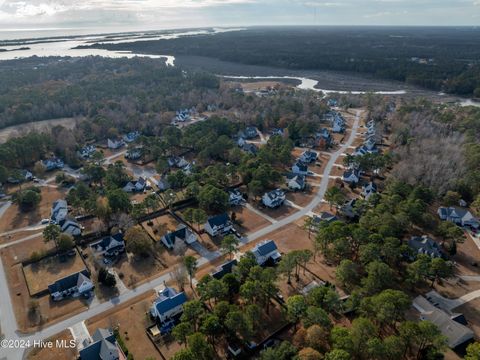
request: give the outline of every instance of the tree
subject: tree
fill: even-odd
[[[341,304],[338,293],[330,286],[320,286],[316,287],[309,292],[307,296],[308,304],[318,307],[322,308],[329,312],[337,312],[341,309]]]
[[[284,341],[276,347],[266,349],[260,353],[259,360],[289,360],[294,358],[297,353],[297,349],[288,341]]]
[[[121,189],[113,189],[115,190],[108,191],[107,194],[108,203],[110,208],[114,213],[121,212],[129,212],[132,206],[129,198],[128,194]]]
[[[222,239],[222,241],[220,247],[221,250],[223,254],[225,254],[229,255],[230,259],[232,259],[233,254],[238,251],[239,240],[235,235],[231,234],[226,236]]]
[[[301,350],[300,350],[297,356],[298,360],[322,360],[323,358],[323,356],[316,350],[312,348],[308,347]]]
[[[436,281],[453,276],[453,267],[451,263],[444,260],[445,259],[439,258],[435,258],[431,260],[430,265],[430,275],[432,279],[431,287],[432,286],[433,287]]]
[[[479,360],[480,358],[480,343],[476,342],[474,343],[469,344],[466,350],[466,354],[464,358],[464,360]]]
[[[222,331],[222,325],[220,322],[219,317],[214,314],[208,314],[205,319],[203,319],[200,329],[209,339],[209,340],[215,350],[215,341],[217,337],[221,335]]]
[[[252,180],[248,185],[248,189],[249,191],[254,197],[256,199],[263,193],[265,189],[260,180]]]
[[[205,223],[207,219],[207,215],[205,211],[201,209],[196,209],[193,211],[193,215],[192,219],[195,224],[197,224],[197,229],[199,229],[201,224]]]
[[[238,310],[232,310],[227,314],[225,319],[224,324],[229,331],[234,335],[238,334],[245,340],[249,338],[252,332],[250,325],[244,313]]]
[[[178,351],[173,355],[172,360],[197,360],[196,354],[193,353],[191,349],[182,349]]]
[[[304,327],[307,328],[311,327],[313,325],[318,325],[326,329],[330,329],[332,325],[331,321],[326,311],[319,307],[309,306],[306,311],[302,319]]]
[[[400,324],[399,331],[400,337],[404,340],[408,350],[412,353],[414,353],[416,358],[420,358],[420,354],[427,355],[425,352],[431,355],[434,355],[439,352],[444,350],[446,348],[447,340],[445,336],[443,336],[437,326],[428,321],[412,322],[414,321],[406,321]]]
[[[142,229],[138,227],[132,227],[126,231],[124,238],[126,243],[126,250],[132,254],[145,257],[150,255],[153,249],[153,245],[151,240],[146,232]]]
[[[52,224],[48,224],[43,231],[43,236],[45,244],[46,243],[53,241],[58,252],[59,247],[58,244],[58,240],[61,233],[61,229],[58,225]]]
[[[212,347],[206,340],[203,334],[197,332],[193,334],[188,336],[187,341],[189,348],[196,357],[196,359],[201,360],[210,360],[214,357],[213,354],[214,352]]]
[[[177,325],[173,328],[172,334],[176,341],[181,344],[186,344],[187,342],[187,337],[193,333],[193,329],[190,323],[188,322],[183,322],[183,321]]]
[[[60,252],[67,251],[73,248],[75,244],[73,239],[71,235],[64,233],[63,233],[58,236],[58,249]]]
[[[398,321],[402,320],[406,311],[411,307],[411,300],[404,292],[397,290],[387,289],[376,295],[363,299],[361,305],[361,309],[364,314],[376,320],[380,326],[387,325],[393,325]]]
[[[184,304],[184,308],[181,317],[181,321],[188,323],[193,327],[193,331],[198,331],[201,318],[204,316],[205,312],[203,305],[200,301],[196,300],[191,300]]]
[[[369,294],[373,294],[384,289],[394,282],[394,275],[392,269],[386,264],[382,262],[378,261],[373,261],[367,265],[366,270],[368,276],[362,279],[362,284],[365,290]]]
[[[8,171],[6,167],[2,165],[0,165],[0,184],[6,182],[8,178]]]
[[[100,269],[98,275],[98,281],[102,284],[108,287],[115,287],[116,283],[116,279],[115,276],[103,267],[101,268]]]
[[[174,266],[171,273],[170,273],[172,278],[175,282],[178,287],[181,291],[184,291],[184,287],[187,280],[187,272],[185,267],[183,263],[178,265]]]
[[[325,199],[329,204],[331,209],[335,204],[336,208],[340,206],[345,202],[346,198],[341,189],[335,186],[333,186],[328,189],[325,194]]]
[[[453,191],[447,191],[447,192],[444,197],[443,200],[444,205],[448,207],[451,206],[458,206],[459,203],[461,199],[461,195],[457,192]]]
[[[192,256],[185,256],[183,260],[183,264],[184,264],[186,269],[189,276],[190,282],[190,286],[193,290],[193,278],[197,270],[197,260]]]
[[[204,185],[201,189],[198,195],[199,206],[203,209],[207,211],[219,213],[226,211],[228,207],[229,202],[229,198],[228,194],[224,191],[212,185]]]
[[[336,277],[340,284],[345,287],[349,289],[353,288],[353,286],[357,285],[359,281],[359,270],[358,265],[348,259],[344,259],[346,260],[342,260],[336,270]]]
[[[325,354],[325,360],[349,360],[351,359],[351,355],[346,351],[341,349],[333,349],[333,350]]]
[[[294,322],[294,327],[296,330],[296,325],[299,320],[304,316],[307,310],[307,305],[306,301],[304,297],[300,295],[294,295],[287,299],[287,314],[290,321]]]
[[[18,204],[22,211],[29,211],[33,209],[40,203],[42,196],[39,188],[32,187],[27,189],[21,190],[15,194],[15,200]]]

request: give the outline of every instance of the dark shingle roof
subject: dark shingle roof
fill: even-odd
[[[68,276],[60,279],[58,280],[54,283],[49,285],[48,288],[51,294],[52,293],[59,292],[67,290],[77,286],[78,282],[84,277],[88,278],[89,280],[89,274],[87,270],[86,269],[79,272],[75,273]]]
[[[215,279],[220,279],[227,274],[232,272],[233,268],[233,267],[237,265],[237,260],[233,259],[221,265],[213,272],[212,273],[212,277],[217,278]]]
[[[262,244],[259,244],[256,250],[260,255],[264,256],[278,249],[274,241],[273,240],[269,240]]]
[[[229,218],[227,214],[225,213],[223,213],[223,214],[211,217],[207,220],[211,227],[219,226],[227,224],[229,222]]]

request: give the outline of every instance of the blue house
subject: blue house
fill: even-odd
[[[157,320],[162,323],[170,319],[179,315],[183,312],[183,304],[187,302],[187,298],[184,292],[178,293],[174,288],[166,287],[158,293],[159,297],[155,300],[151,308],[150,312],[151,316]]]
[[[220,279],[227,274],[232,273],[234,267],[238,264],[237,260],[233,259],[223,264],[218,267],[211,273],[212,277],[216,279]]]

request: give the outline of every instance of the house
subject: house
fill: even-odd
[[[284,136],[284,130],[280,128],[275,128],[271,130],[271,136],[276,136],[276,135],[280,136]]]
[[[231,260],[223,264],[218,267],[213,271],[212,270],[211,276],[216,279],[220,279],[227,274],[232,273],[234,266],[236,266],[238,262],[234,259]]]
[[[265,240],[256,245],[251,252],[254,254],[257,264],[262,266],[268,263],[266,262],[271,262],[275,264],[279,262],[281,258],[281,256],[275,243],[273,240]]]
[[[309,150],[305,150],[301,155],[299,159],[301,162],[306,163],[306,164],[311,163],[317,160],[318,156],[317,152]]]
[[[258,132],[256,127],[250,126],[246,128],[243,133],[245,138],[248,139],[253,139],[257,137],[258,136]]]
[[[140,135],[141,134],[137,131],[133,131],[128,133],[123,136],[123,141],[126,143],[131,143],[138,139],[138,138]]]
[[[345,121],[343,117],[339,113],[335,113],[333,117],[332,124],[332,131],[335,133],[341,133],[345,132]]]
[[[155,183],[159,189],[159,190],[164,191],[170,188],[170,185],[167,179],[167,176],[163,175],[162,175],[159,180],[155,180]]]
[[[136,181],[131,181],[126,184],[123,188],[124,191],[127,192],[140,192],[144,191],[147,186],[147,184],[146,180],[142,177],[141,177]]]
[[[245,143],[242,148],[244,152],[248,153],[252,155],[256,155],[257,154],[259,149],[258,148],[255,144],[249,143]]]
[[[350,184],[355,184],[359,182],[360,178],[360,172],[358,169],[350,168],[352,169],[348,169],[343,173],[342,178],[343,181]]]
[[[87,269],[70,275],[66,277],[60,279],[47,287],[54,301],[58,301],[68,297],[77,297],[86,294],[90,293],[94,287],[93,283],[90,278]]]
[[[29,170],[23,169],[21,170],[19,170],[17,174],[19,176],[11,176],[7,178],[7,182],[13,184],[19,184],[20,182],[29,181],[33,180],[33,175]]]
[[[52,205],[51,214],[51,219],[53,223],[58,224],[62,221],[65,220],[68,214],[68,208],[67,201],[63,200],[64,199],[60,199],[55,201]]]
[[[276,190],[271,191],[264,194],[262,198],[262,203],[266,206],[270,208],[276,208],[282,205],[285,201],[286,197],[285,193],[281,190],[280,189],[276,189]]]
[[[98,328],[95,332],[92,337],[92,342],[89,344],[84,344],[85,346],[79,352],[79,360],[126,360],[127,358],[118,344],[115,336],[113,332],[109,329]]]
[[[314,228],[318,228],[322,223],[329,223],[335,221],[339,220],[338,219],[336,216],[330,213],[326,212],[321,212],[318,216],[316,215],[313,216],[312,221],[312,225]]]
[[[190,164],[185,158],[181,157],[169,157],[167,160],[168,163],[170,167],[182,169],[190,165]]]
[[[292,171],[294,174],[307,175],[308,173],[308,167],[305,163],[301,161],[297,161],[292,167]]]
[[[229,191],[229,201],[230,205],[235,206],[242,205],[245,201],[243,194],[237,189],[232,189],[234,190]]]
[[[158,322],[162,323],[172,318],[180,315],[183,311],[183,304],[187,302],[187,298],[184,292],[177,292],[174,288],[166,287],[158,292],[158,298],[154,301],[150,311],[151,316],[157,320]]]
[[[413,306],[420,314],[419,318],[424,321],[426,320],[431,322],[436,325],[441,332],[447,339],[447,343],[450,348],[454,349],[470,341],[474,338],[474,332],[463,323],[461,314],[452,314],[437,307],[424,297],[422,296],[417,296],[413,301]]]
[[[372,152],[379,151],[376,148],[376,142],[374,138],[373,137],[369,137],[364,143],[364,145],[368,151]]]
[[[61,159],[55,157],[45,160],[43,160],[42,163],[45,167],[46,171],[52,171],[57,169],[61,169],[64,167],[64,163]]]
[[[125,144],[126,143],[122,140],[124,139],[116,138],[111,138],[113,139],[108,138],[107,140],[107,144],[108,148],[113,149],[118,149],[124,146]]]
[[[118,234],[106,237],[99,241],[89,246],[97,252],[101,254],[105,254],[107,256],[115,256],[124,251],[125,249],[125,243],[124,238],[122,233],[118,233]]]
[[[323,128],[318,132],[317,132],[315,136],[316,140],[317,146],[321,143],[323,143],[325,148],[327,148],[332,144],[333,140],[333,139],[328,129],[327,128]]]
[[[432,258],[439,258],[444,257],[440,247],[438,243],[437,243],[432,239],[426,235],[420,236],[422,237],[417,236],[413,236],[408,242],[409,247],[413,249],[417,254],[424,254],[429,256]]]
[[[233,229],[233,226],[228,215],[225,213],[220,215],[214,216],[209,218],[204,226],[205,231],[210,235],[214,237],[218,235],[222,235],[229,232]]]
[[[96,151],[96,149],[95,145],[86,145],[79,150],[79,156],[84,159],[90,158]]]
[[[180,226],[177,230],[173,232],[169,232],[163,236],[162,236],[161,240],[167,249],[172,250],[174,249],[177,242],[181,241],[187,244],[191,244],[197,241],[197,237],[188,227],[184,225],[180,225]]]
[[[246,141],[244,137],[239,137],[237,141],[237,145],[241,148],[243,148],[243,147],[246,143]]]
[[[458,225],[463,227],[468,226],[474,228],[478,228],[480,225],[479,221],[471,213],[471,212],[464,208],[456,207],[439,207],[437,212],[441,220],[448,221],[452,222]]]
[[[370,196],[376,193],[377,193],[377,186],[374,182],[370,182],[367,184],[363,185],[361,194],[367,201],[370,197]]]
[[[306,178],[304,175],[291,173],[293,174],[288,174],[287,177],[286,183],[289,189],[296,191],[300,191],[305,189],[306,185]]]
[[[62,233],[65,233],[71,235],[72,237],[76,237],[81,235],[82,231],[82,226],[75,221],[67,217],[67,218],[58,222],[59,227],[60,226]]]
[[[355,206],[357,201],[355,198],[346,202],[340,209],[340,211],[345,217],[353,219],[354,218],[358,215]]]
[[[125,157],[125,158],[129,160],[137,160],[141,158],[143,154],[143,148],[139,147],[138,147],[127,150]]]
[[[336,99],[330,99],[327,101],[327,105],[330,107],[336,107],[338,103]]]

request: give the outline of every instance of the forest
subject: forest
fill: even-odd
[[[353,72],[370,75],[380,78],[400,81],[430,89],[468,96],[480,97],[480,30],[472,28],[430,28],[358,27],[284,27],[280,28],[251,28],[245,31],[233,32],[207,36],[184,37],[170,40],[146,41],[118,44],[94,44],[89,47],[153,54],[192,55],[216,58],[221,60],[245,64],[258,65],[300,70],[325,70]]]

